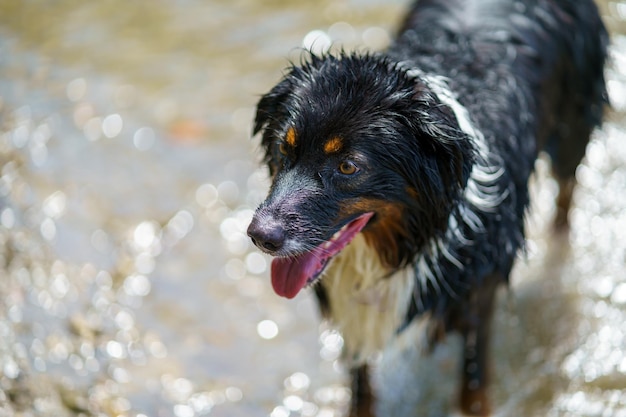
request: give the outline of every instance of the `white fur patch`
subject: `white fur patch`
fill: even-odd
[[[429,87],[442,103],[451,108],[462,131],[470,137],[478,152],[477,160],[472,169],[464,194],[466,200],[479,210],[486,212],[494,211],[508,195],[508,190],[501,190],[497,182],[504,173],[504,169],[501,164],[494,161],[495,156],[491,154],[488,145],[482,132],[474,126],[466,107],[459,102],[455,93],[449,88],[445,77],[424,74],[417,70],[410,70],[411,75],[415,76],[420,75],[422,79]]]
[[[490,151],[489,145],[481,130],[476,128],[466,107],[459,102],[456,93],[450,89],[447,78],[439,75],[428,74],[419,69],[409,67],[410,63],[399,63],[399,68],[406,68],[406,75],[426,84],[439,101],[451,109],[461,130],[469,137],[477,151],[476,161],[473,166],[466,187],[463,192],[465,202],[459,206],[460,214],[460,220],[467,225],[472,232],[477,234],[484,232],[484,226],[478,214],[497,211],[498,207],[509,195],[509,190],[502,187],[499,181],[505,172],[501,159]],[[471,236],[464,236],[460,229],[455,215],[451,215],[449,219],[449,226],[445,237],[434,237],[426,249],[427,251],[416,258],[417,277],[421,282],[420,288],[426,290],[428,282],[438,291],[451,291],[446,285],[446,280],[439,265],[438,260],[445,260],[460,270],[464,268],[463,264],[448,250],[446,241],[453,240],[459,242],[463,245],[472,245]]]
[[[352,242],[329,265],[321,282],[329,297],[332,322],[341,333],[344,339],[344,358],[349,364],[362,362],[383,349],[394,335],[404,319],[413,292],[414,280],[414,271],[409,267],[389,275],[390,271],[381,264],[377,252],[368,246],[362,234],[358,234]]]

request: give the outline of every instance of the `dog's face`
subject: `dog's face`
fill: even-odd
[[[291,298],[319,277],[328,262],[359,233],[363,233],[368,244],[376,249],[381,261],[392,270],[408,263],[430,238],[445,229],[453,206],[468,178],[472,161],[472,150],[450,108],[446,107],[426,85],[380,56],[313,57],[301,67],[293,67],[284,79],[259,101],[254,132],[262,131],[262,142],[272,181],[268,197],[258,208],[248,229],[248,234],[260,249],[276,257],[272,264],[272,283],[277,294]]]

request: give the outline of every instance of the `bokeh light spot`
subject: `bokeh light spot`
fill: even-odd
[[[257,331],[260,337],[267,340],[275,338],[278,335],[279,331],[277,324],[271,320],[264,320],[259,322],[257,326]]]
[[[106,116],[102,122],[102,131],[107,138],[113,138],[117,136],[121,133],[123,126],[123,121],[122,117],[118,114],[113,114]]]

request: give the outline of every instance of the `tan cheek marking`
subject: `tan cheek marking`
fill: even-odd
[[[333,137],[327,141],[324,145],[323,151],[327,154],[329,154],[339,152],[342,148],[343,146],[342,139],[338,137]]]
[[[285,138],[285,142],[292,147],[295,147],[296,143],[296,133],[294,128],[290,127],[287,132]]]
[[[399,253],[398,240],[406,237],[408,232],[404,220],[404,207],[398,203],[390,203],[385,201],[374,199],[361,199],[351,201],[342,206],[342,213],[361,213],[371,211],[377,212],[378,217],[377,221],[362,232],[367,243],[375,248],[382,262],[385,266],[393,268],[397,267],[400,262]]]

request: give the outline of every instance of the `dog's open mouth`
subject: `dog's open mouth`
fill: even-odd
[[[300,254],[295,257],[285,257],[275,258],[272,263],[271,272],[272,284],[275,292],[279,295],[288,298],[294,298],[300,290],[308,284],[313,283],[320,275],[332,257],[338,254],[366,225],[374,213],[369,212],[362,215],[351,221],[344,226],[329,240],[325,242],[308,252]]]

